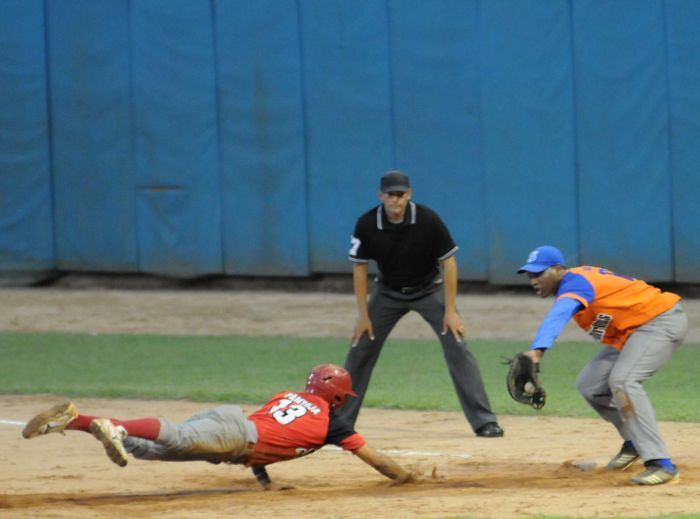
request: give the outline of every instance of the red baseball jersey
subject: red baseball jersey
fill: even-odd
[[[618,349],[622,348],[628,337],[634,330],[672,307],[680,300],[680,296],[670,292],[665,292],[641,280],[621,275],[600,267],[583,266],[569,269],[558,289],[557,298],[573,298],[585,307],[574,315],[574,319],[580,327],[589,333],[594,339]]]
[[[306,392],[280,392],[259,410],[247,417],[256,424],[258,439],[254,450],[249,457],[247,465],[263,465],[295,458],[309,454],[328,444],[334,444],[354,453],[366,444],[363,437],[354,431],[352,427],[344,421],[330,414],[329,404],[322,398]]]

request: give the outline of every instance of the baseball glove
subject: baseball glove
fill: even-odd
[[[539,379],[539,364],[534,362],[530,357],[523,353],[519,353],[512,358],[506,361],[509,367],[506,379],[508,392],[513,399],[518,402],[524,404],[529,405],[535,409],[540,409],[545,405],[546,397],[546,392]]]

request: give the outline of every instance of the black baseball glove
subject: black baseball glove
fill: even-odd
[[[519,353],[512,358],[506,361],[509,367],[506,379],[508,392],[513,399],[518,402],[524,404],[529,405],[535,409],[540,409],[545,405],[546,397],[546,393],[539,379],[539,364],[534,362],[529,356],[523,353]]]

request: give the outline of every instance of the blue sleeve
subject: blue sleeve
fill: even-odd
[[[564,276],[557,292],[557,296],[566,293],[572,293],[578,295],[589,304],[591,304],[595,297],[595,290],[591,283],[582,275],[569,272],[564,275]]]
[[[557,300],[541,324],[533,341],[530,349],[546,349],[550,348],[567,323],[576,313],[582,309],[583,305],[574,299],[566,297]]]

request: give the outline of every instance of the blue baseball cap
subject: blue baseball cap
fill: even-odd
[[[564,256],[558,248],[546,245],[537,248],[530,253],[525,264],[517,271],[518,275],[526,272],[539,273],[550,267],[557,265],[565,265]]]

